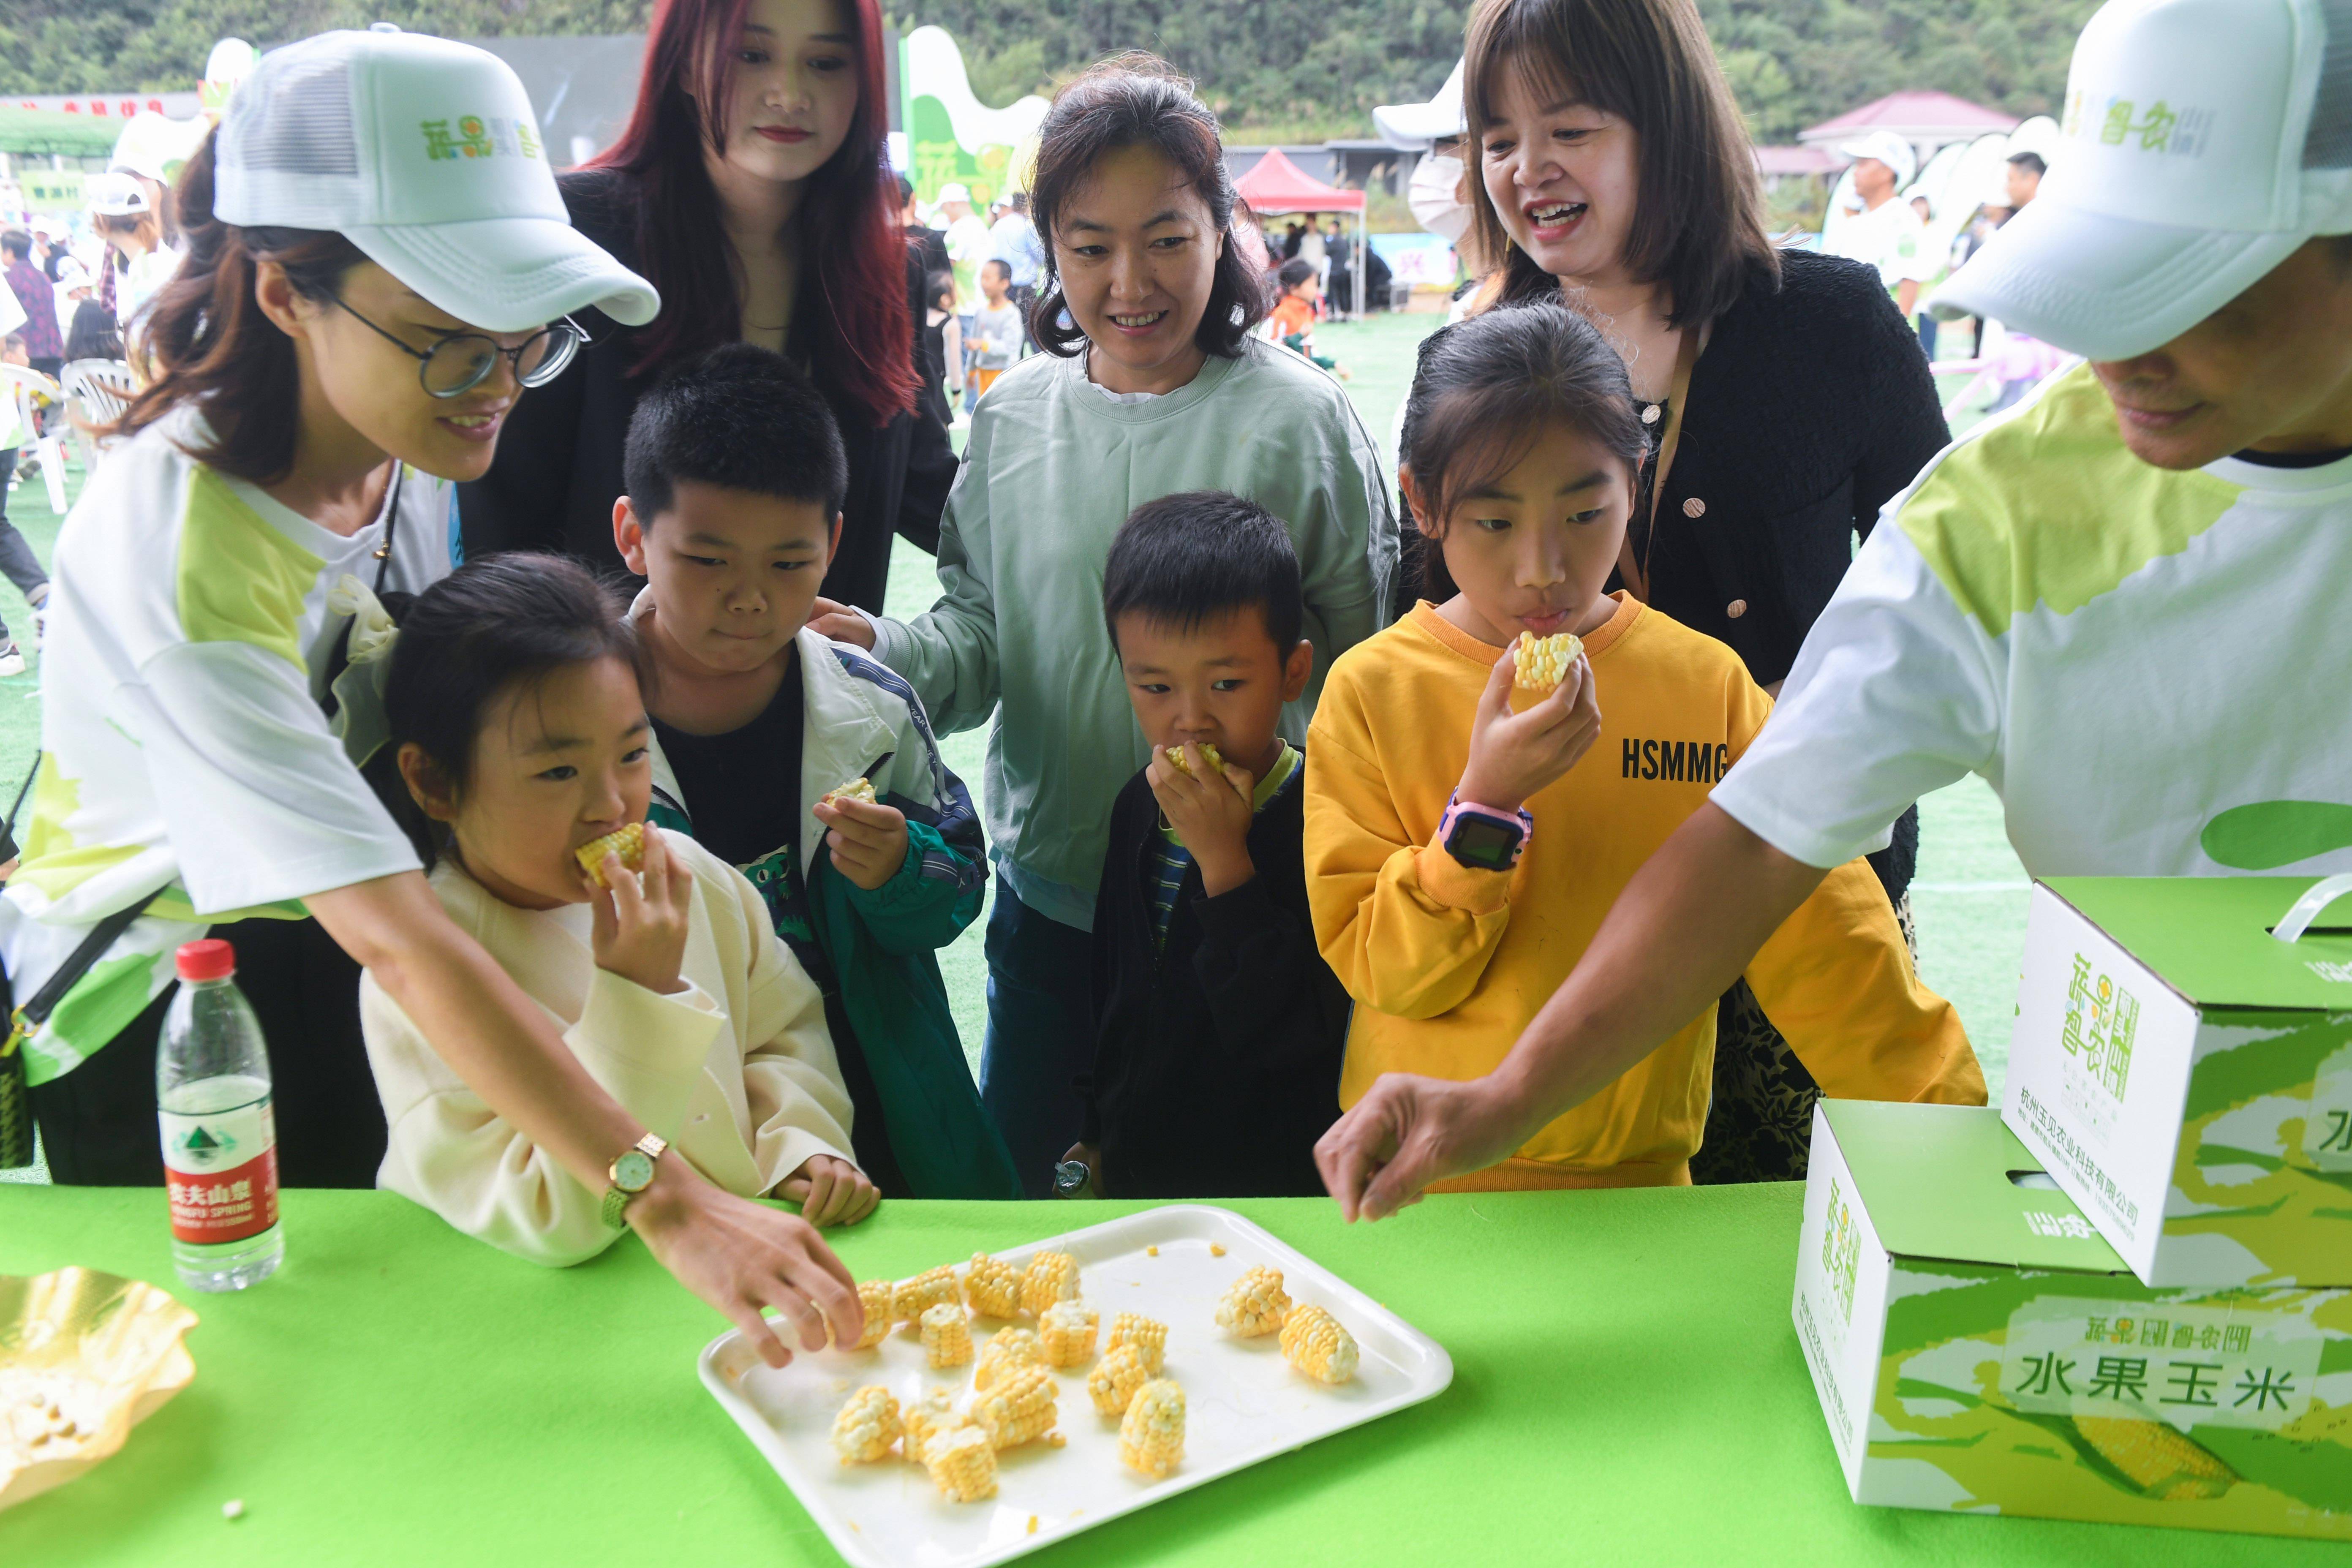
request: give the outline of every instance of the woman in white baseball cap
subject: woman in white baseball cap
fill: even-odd
[[[271,1047],[281,1173],[289,1184],[373,1185],[386,1138],[359,1032],[356,985],[363,965],[475,1090],[593,1192],[628,1192],[611,1173],[647,1131],[580,1067],[551,1018],[443,911],[408,842],[361,773],[382,732],[377,689],[393,627],[381,601],[422,589],[449,570],[447,483],[484,472],[515,401],[561,371],[580,342],[569,313],[593,306],[623,322],[646,321],[658,307],[653,288],[569,226],[525,92],[509,68],[484,51],[427,37],[332,32],[268,54],[179,182],[190,255],[156,300],[133,352],[147,384],[111,433],[123,438],[77,504],[60,539],[43,679],[44,743],[21,870],[0,897],[0,952],[17,1003],[71,982],[24,1048],[32,1103],[58,1179],[108,1184],[158,1182],[153,1048],[177,947],[210,931],[228,939]],[[858,1307],[847,1276],[805,1224],[733,1197],[656,1152],[652,1184],[617,1206],[663,1261],[780,1362],[785,1353],[759,1309],[782,1308],[811,1345],[823,1343],[824,1316],[854,1336]]]

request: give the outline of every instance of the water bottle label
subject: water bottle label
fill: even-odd
[[[204,1115],[158,1111],[173,1236],[179,1241],[207,1246],[236,1241],[259,1234],[278,1223],[278,1180],[273,1104],[266,1098],[230,1110]]]

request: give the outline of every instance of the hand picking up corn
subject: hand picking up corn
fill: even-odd
[[[1582,651],[1582,640],[1571,633],[1558,633],[1540,639],[1523,630],[1517,643],[1514,686],[1539,695],[1548,695],[1564,681],[1567,672]]]
[[[628,824],[620,829],[590,841],[574,851],[575,858],[592,884],[600,889],[608,887],[602,865],[607,854],[617,854],[625,870],[634,873],[642,870],[646,828],[642,822]]]
[[[902,1427],[898,1400],[886,1389],[877,1384],[858,1388],[837,1415],[830,1440],[842,1464],[872,1463],[885,1458],[901,1436]]]
[[[974,1253],[966,1272],[965,1288],[971,1306],[983,1316],[1010,1321],[1020,1313],[1023,1279],[1021,1271],[986,1253]]]
[[[820,797],[820,804],[831,804],[843,800],[855,800],[869,804],[877,803],[877,794],[868,778],[861,776],[828,791]]]
[[[1225,763],[1218,747],[1210,742],[1194,742],[1213,777],[1222,777]],[[1165,747],[1164,753],[1171,766],[1178,773],[1192,777],[1192,770],[1187,760],[1183,745]]]
[[[1040,1314],[1055,1302],[1076,1299],[1079,1294],[1079,1272],[1076,1258],[1064,1252],[1041,1252],[1034,1256],[1024,1277],[1021,1305],[1028,1313]]]
[[[997,1485],[995,1449],[987,1432],[978,1426],[965,1426],[938,1433],[926,1447],[923,1460],[934,1481],[952,1502],[978,1501],[995,1495]]]
[[[944,1302],[961,1307],[962,1300],[961,1289],[951,1267],[940,1266],[896,1285],[892,1300],[892,1315],[897,1322],[912,1325],[919,1322],[928,1309]]]
[[[1107,1351],[1087,1378],[1088,1394],[1098,1413],[1107,1416],[1122,1416],[1135,1394],[1150,1378],[1136,1348],[1131,1345],[1121,1345]]]
[[[1065,1300],[1049,1306],[1040,1318],[1040,1342],[1050,1365],[1059,1368],[1077,1367],[1093,1355],[1099,1319],[1095,1310],[1077,1300]]]
[[[1181,1387],[1172,1381],[1162,1379],[1145,1384],[1134,1395],[1122,1420],[1119,1440],[1120,1458],[1129,1468],[1155,1478],[1166,1477],[1182,1458],[1185,1424],[1185,1400]]]
[[[920,1333],[929,1363],[934,1370],[944,1370],[964,1364],[973,1360],[973,1351],[964,1310],[961,1305],[942,1302],[928,1309],[920,1315]]]
[[[1292,1305],[1284,1287],[1284,1279],[1279,1271],[1261,1266],[1246,1269],[1227,1291],[1215,1310],[1215,1324],[1244,1339],[1280,1331]]]
[[[1328,1384],[1343,1384],[1353,1375],[1359,1363],[1360,1350],[1354,1339],[1329,1312],[1318,1306],[1300,1304],[1291,1310],[1280,1332],[1279,1347],[1291,1364],[1307,1376]]]
[[[1107,1350],[1116,1350],[1123,1346],[1134,1347],[1146,1372],[1157,1377],[1164,1363],[1164,1352],[1168,1331],[1167,1325],[1139,1313],[1124,1312],[1116,1315],[1111,1323],[1106,1343]]]

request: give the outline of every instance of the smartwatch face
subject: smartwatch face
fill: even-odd
[[[1447,842],[1448,852],[1463,863],[1491,869],[1502,869],[1521,841],[1524,834],[1514,825],[1507,826],[1486,817],[1465,815],[1457,818]]]
[[[639,1192],[649,1184],[654,1175],[654,1162],[640,1150],[632,1149],[619,1158],[613,1168],[614,1184],[627,1192]]]

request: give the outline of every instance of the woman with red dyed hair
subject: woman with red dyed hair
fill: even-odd
[[[560,181],[575,227],[656,284],[664,307],[652,323],[631,331],[591,311],[581,318],[593,341],[562,378],[519,405],[490,472],[460,490],[462,542],[467,558],[514,548],[559,549],[603,568],[621,568],[613,531],[625,431],[638,395],[670,368],[705,349],[740,339],[782,352],[809,372],[832,406],[850,458],[843,540],[823,586],[825,595],[880,612],[894,532],[932,551],[956,461],[942,425],[919,406],[920,270],[897,222],[896,183],[886,156],[886,102],[877,0],[657,0],[638,96],[627,126],[612,148]]]

